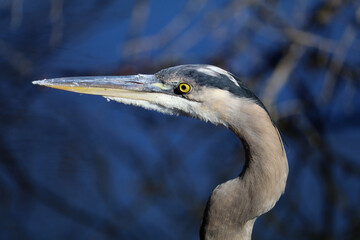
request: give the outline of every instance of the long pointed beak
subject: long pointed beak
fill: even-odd
[[[146,75],[138,74],[140,75],[122,76],[101,76],[79,77],[57,78],[34,81],[31,83],[35,84],[58,89],[75,92],[87,94],[100,95],[107,97],[125,97],[130,94],[130,95],[153,92],[160,93],[165,93],[172,88],[169,86],[164,84],[158,79],[153,75]]]

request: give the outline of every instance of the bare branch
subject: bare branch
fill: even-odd
[[[277,65],[272,75],[268,81],[265,87],[263,99],[269,106],[272,105],[275,100],[275,98],[278,94],[281,89],[288,80],[293,70],[294,70],[305,51],[305,48],[295,44],[294,44],[289,47],[288,52],[284,55]]]
[[[341,39],[339,41],[334,51],[334,55],[329,67],[329,68],[325,77],[325,82],[322,93],[320,96],[323,102],[327,102],[333,93],[336,82],[336,79],[340,73],[347,55],[349,49],[353,43],[356,37],[357,33],[351,24],[346,27]]]

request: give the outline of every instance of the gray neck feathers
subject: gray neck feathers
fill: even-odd
[[[246,156],[244,168],[240,175],[236,178],[219,185],[214,189],[206,207],[200,234],[201,239],[211,240],[228,239],[226,240],[239,239],[251,239],[251,234],[254,222],[257,217],[269,211],[275,204],[284,191],[288,172],[288,165],[285,151],[281,139],[277,130],[266,111],[255,102],[244,99],[234,99],[227,113],[223,114],[224,122],[230,123],[226,126],[235,132],[235,133],[242,141]]]

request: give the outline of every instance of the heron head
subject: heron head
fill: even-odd
[[[236,111],[235,101],[249,101],[264,107],[258,99],[243,83],[230,73],[217,67],[209,65],[181,65],[161,70],[153,75],[112,76],[100,77],[102,76],[58,78],[33,81],[34,84],[70,91],[88,94],[101,95],[108,99],[145,108],[162,112],[167,114],[184,115],[227,126],[228,120],[225,118],[232,115],[228,111]]]

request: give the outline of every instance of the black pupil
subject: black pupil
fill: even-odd
[[[181,84],[176,88],[174,89],[174,93],[177,94],[182,94],[186,93],[190,90],[190,86],[189,86],[185,84]]]

